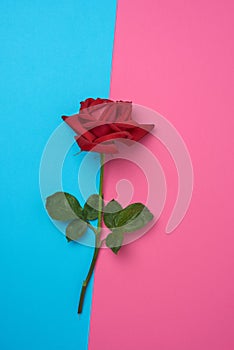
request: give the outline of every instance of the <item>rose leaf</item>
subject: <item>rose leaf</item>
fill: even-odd
[[[79,202],[78,201],[74,196],[68,193],[64,192],[57,192],[52,195],[46,198],[46,207],[47,211],[51,218],[57,220],[61,221],[65,221],[77,218],[78,217],[82,218],[82,209]]]
[[[113,232],[109,234],[106,238],[106,243],[107,247],[108,247],[116,254],[117,254],[121,247],[123,242],[123,238],[124,238],[123,232],[119,231],[113,231]]]
[[[114,218],[114,226],[121,229],[122,232],[133,232],[145,226],[149,222],[153,219],[153,215],[148,209],[148,208],[141,203],[135,203],[128,206],[124,209],[119,212]]]
[[[105,225],[109,228],[111,229],[115,227],[114,220],[115,216],[122,210],[122,206],[116,201],[113,199],[106,205],[104,209],[104,213],[103,217]]]
[[[77,241],[86,231],[87,227],[87,223],[81,219],[77,219],[70,222],[66,229],[66,237],[68,242],[73,241]]]
[[[84,206],[83,213],[83,217],[84,215],[85,220],[95,220],[98,218],[98,214],[99,210],[98,210],[100,202],[100,196],[97,194],[92,194],[87,200]]]

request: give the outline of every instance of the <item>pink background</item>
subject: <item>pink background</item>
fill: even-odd
[[[118,4],[110,98],[115,99],[124,99],[153,108],[167,118],[178,130],[187,144],[193,163],[195,179],[193,197],[188,213],[178,228],[170,236],[163,233],[175,200],[177,180],[175,167],[164,147],[151,139],[144,141],[157,154],[166,174],[168,183],[168,193],[166,207],[158,223],[146,236],[122,249],[117,257],[109,250],[102,251],[96,268],[89,345],[89,350],[142,350],[178,350],[232,350],[234,346],[234,294],[233,271],[234,259],[233,248],[234,240],[233,207],[232,202],[234,195],[233,185],[234,177],[233,148],[234,108],[234,51],[233,41],[234,1],[214,1],[150,0],[119,0]],[[133,164],[129,168],[129,172],[121,173],[117,162],[111,166],[107,165],[105,177],[105,196],[110,199],[115,194],[113,190],[118,179],[129,175],[133,184],[137,177]],[[144,191],[137,189],[133,199],[141,200]]]

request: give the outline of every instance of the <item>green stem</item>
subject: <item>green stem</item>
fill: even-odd
[[[98,221],[97,230],[95,230],[95,247],[93,256],[91,264],[87,275],[85,280],[83,282],[80,297],[78,309],[78,314],[82,313],[83,306],[86,290],[92,275],[98,256],[100,249],[102,243],[100,239],[101,233],[102,214],[103,198],[103,190],[104,168],[104,154],[100,154],[100,163],[101,165],[100,170],[99,191],[99,204]]]

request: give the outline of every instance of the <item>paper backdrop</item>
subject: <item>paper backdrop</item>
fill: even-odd
[[[123,248],[117,258],[107,251],[101,253],[95,276],[89,350],[117,350],[121,349],[132,350],[189,350],[230,350],[234,348],[233,326],[234,322],[234,290],[233,275],[234,257],[233,250],[234,238],[233,207],[232,200],[234,193],[233,181],[234,175],[233,155],[234,99],[234,56],[233,35],[234,1],[177,1],[163,0],[129,1],[119,0],[115,36],[110,97],[114,99],[129,99],[157,110],[177,128],[188,146],[194,167],[194,190],[190,209],[180,225],[171,235],[165,235],[165,228],[176,197],[175,167],[165,151],[156,142],[154,152],[158,154],[167,177],[168,190],[166,207],[157,225],[141,239]],[[106,189],[107,197],[113,187],[108,185]],[[116,170],[109,166],[108,170],[110,175]]]
[[[22,349],[136,350],[208,350],[232,350],[234,346],[233,326],[234,318],[233,252],[234,230],[232,205],[234,169],[233,165],[234,63],[233,35],[234,3],[228,0],[200,1],[119,0],[117,10],[115,1],[100,0],[80,1],[3,1],[0,6],[1,22],[0,30],[1,44],[0,66],[1,136],[1,215],[2,219],[0,253],[1,278],[0,301],[0,348],[6,350]],[[60,115],[76,113],[80,100],[91,96],[127,100],[150,107],[163,115],[180,133],[187,145],[193,164],[195,180],[192,201],[184,220],[171,235],[165,235],[165,228],[176,198],[177,184],[176,169],[164,146],[154,140],[146,141],[160,161],[166,176],[168,190],[166,205],[159,222],[141,239],[121,249],[118,256],[107,250],[102,251],[85,300],[84,312],[78,318],[76,310],[80,287],[91,260],[93,248],[67,243],[65,239],[49,220],[40,197],[38,178],[41,156],[45,145],[51,134],[60,123]],[[111,199],[116,193],[115,185],[123,175],[139,185],[143,179],[131,163],[128,172],[120,171],[117,163],[107,165],[105,176],[105,197]],[[64,186],[79,196],[75,174],[80,160],[71,156],[63,172]]]
[[[80,101],[88,96],[109,96],[110,76],[114,32],[116,1],[87,1],[67,0],[13,1],[3,0],[0,4],[0,61],[1,149],[0,155],[1,173],[1,229],[0,258],[1,279],[0,296],[0,349],[5,350],[23,349],[24,350],[87,349],[92,287],[91,282],[86,296],[84,310],[80,318],[76,313],[80,288],[92,258],[93,248],[67,243],[65,237],[54,227],[45,211],[40,197],[39,178],[40,159],[44,148],[51,134],[61,122],[61,115],[75,113],[78,109]],[[76,170],[79,159],[71,151],[68,166],[63,170],[64,188],[77,194]]]

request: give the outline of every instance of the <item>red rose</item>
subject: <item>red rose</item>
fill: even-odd
[[[132,112],[132,102],[116,101],[116,102],[106,99],[96,98],[98,99],[89,98],[79,104],[81,104],[79,113],[76,114],[69,117],[65,116],[62,117],[65,122],[78,134],[75,138],[81,150],[88,151],[93,151],[101,153],[117,153],[118,150],[114,140],[118,139],[123,142],[129,140],[138,141],[153,129],[154,125],[150,124],[139,124],[133,120],[131,116]]]

